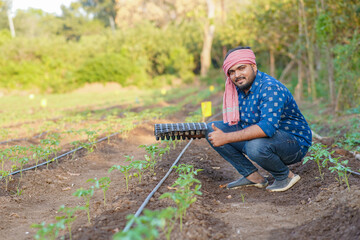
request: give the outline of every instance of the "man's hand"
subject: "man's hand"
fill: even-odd
[[[221,130],[216,127],[215,127],[214,123],[212,123],[212,127],[214,131],[209,134],[208,137],[209,140],[214,147],[218,147],[226,144],[229,143],[227,134],[225,133]]]

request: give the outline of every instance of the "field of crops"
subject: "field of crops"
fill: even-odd
[[[261,189],[248,188],[233,190],[224,189],[223,185],[239,177],[235,170],[214,151],[204,139],[189,141],[172,140],[156,141],[154,135],[154,123],[201,122],[201,102],[211,100],[213,105],[213,113],[219,113],[222,101],[222,94],[219,88],[192,86],[187,88],[150,91],[131,89],[93,93],[89,92],[45,96],[2,97],[0,101],[2,105],[0,158],[1,162],[0,213],[0,235],[10,239],[193,239],[358,239],[360,235],[360,165],[357,138],[351,135],[340,142],[318,136],[303,162],[291,166],[291,170],[303,178],[295,187],[284,193],[271,193]],[[179,162],[169,176],[149,200],[144,210],[136,217],[132,217],[166,174],[178,158]],[[314,128],[319,129],[314,117],[310,117]],[[270,182],[275,180],[268,176]]]

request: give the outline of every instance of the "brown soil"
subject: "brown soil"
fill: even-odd
[[[240,177],[232,167],[210,148],[205,139],[194,141],[179,162],[193,165],[204,170],[197,175],[202,184],[201,190],[203,195],[198,197],[198,201],[190,207],[184,220],[183,231],[177,225],[170,239],[360,239],[360,177],[352,175],[349,178],[351,189],[347,189],[345,184],[340,184],[334,179],[337,175],[325,170],[324,179],[320,179],[316,164],[310,161],[304,165],[300,163],[291,166],[291,170],[300,175],[302,180],[285,193],[270,193],[263,189],[249,188],[230,190],[218,187]],[[54,222],[54,217],[59,215],[57,211],[62,204],[71,207],[84,204],[84,202],[71,194],[81,187],[89,187],[91,183],[85,183],[88,178],[110,176],[112,181],[111,186],[107,194],[107,206],[103,204],[103,195],[99,189],[90,202],[91,224],[87,223],[86,212],[79,212],[76,220],[73,225],[73,239],[111,239],[112,235],[125,227],[127,214],[134,214],[147,196],[165,174],[185,145],[187,141],[181,143],[157,164],[156,175],[146,174],[140,184],[135,178],[130,181],[129,191],[126,191],[125,181],[120,173],[115,171],[108,173],[108,169],[115,164],[125,164],[125,155],[133,156],[137,159],[143,159],[144,151],[139,145],[155,143],[153,132],[153,124],[160,123],[181,122],[186,115],[181,114],[172,119],[164,119],[160,121],[151,121],[136,128],[126,137],[114,137],[109,143],[105,141],[98,144],[96,150],[92,153],[79,152],[73,160],[66,158],[41,169],[24,173],[22,184],[23,193],[19,196],[14,194],[19,176],[10,183],[10,191],[4,192],[4,183],[1,181],[0,200],[0,239],[32,239],[37,230],[30,228],[31,223]],[[177,177],[173,172],[152,199],[146,208],[151,209],[167,208],[172,203],[168,200],[158,200],[158,196],[167,191]],[[360,162],[348,154],[344,159],[349,159],[352,170],[360,170]],[[68,240],[68,235],[65,231],[61,234]],[[261,174],[268,175],[261,168]],[[269,176],[270,183],[274,180]]]

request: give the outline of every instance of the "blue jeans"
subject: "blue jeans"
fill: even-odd
[[[242,175],[245,177],[259,170],[243,155],[245,154],[253,161],[270,173],[271,173],[276,180],[282,180],[286,179],[289,173],[289,169],[287,166],[301,161],[307,151],[305,150],[301,150],[300,146],[292,135],[282,130],[277,130],[272,137],[259,138],[247,141],[230,143],[219,147],[212,146],[208,139],[208,134],[213,132],[212,123],[224,132],[231,132],[238,131],[243,128],[239,125],[230,126],[220,121],[216,121],[207,124],[208,128],[206,138],[212,147]]]

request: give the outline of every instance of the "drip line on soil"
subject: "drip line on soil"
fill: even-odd
[[[357,172],[350,170],[346,170],[346,171],[356,175],[359,175],[360,177],[360,173],[358,172]],[[339,164],[339,165],[345,169],[345,167],[343,165]],[[328,157],[330,158],[328,159],[333,160],[331,156]]]
[[[62,154],[58,156],[57,157],[47,161],[24,169],[15,171],[10,173],[6,176],[4,177],[0,176],[0,180],[1,180],[6,177],[17,174],[18,173],[26,171],[31,170],[49,163],[54,162],[54,161],[59,159],[70,154],[79,150],[83,149],[85,147],[79,147],[76,149],[74,149],[68,152]],[[105,137],[102,138],[92,143],[93,144],[95,144],[103,141],[120,133],[118,132],[116,132],[109,136]]]
[[[146,206],[149,201],[154,194],[167,178],[169,176],[173,169],[173,165],[174,167],[178,162],[184,153],[190,145],[192,143],[193,139],[192,138],[184,148],[172,165],[166,174],[160,181],[147,197],[135,214],[133,218],[128,222],[123,230],[123,232],[127,232],[131,227],[134,222],[136,217],[138,217]],[[218,116],[222,114],[222,112],[219,112],[207,120],[210,121]]]
[[[151,192],[147,197],[135,214],[133,218],[128,222],[123,231],[124,232],[128,231],[131,227],[136,217],[138,217],[141,213],[151,198],[154,194],[167,178],[170,174],[172,172],[173,168],[178,162],[184,153],[190,145],[192,143],[193,139],[191,139],[179,155],[166,174]]]
[[[47,161],[30,167],[20,170],[15,171],[10,173],[6,176],[0,176],[0,181],[2,181],[2,179],[19,173],[22,172],[34,169],[36,169],[36,168],[52,162],[70,154],[76,151],[83,149],[85,147],[79,147],[79,148],[71,150],[71,151],[65,153],[58,156],[57,157]],[[120,133],[121,132],[117,132],[110,135],[111,136],[104,137],[94,142],[93,144],[95,144],[103,141]],[[213,116],[214,117],[209,118],[209,120],[214,118],[221,114],[219,113]],[[44,133],[42,133],[37,137],[41,137]],[[133,124],[136,125],[138,124]],[[45,133],[47,133],[46,131]],[[1,141],[0,143],[1,145]]]

